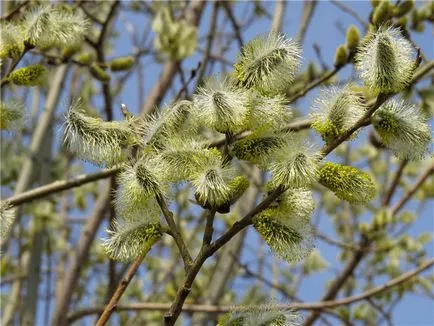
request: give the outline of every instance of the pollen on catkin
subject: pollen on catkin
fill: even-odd
[[[21,120],[23,116],[23,104],[17,101],[12,100],[7,103],[0,102],[0,130],[9,130],[13,129],[17,122]]]
[[[130,262],[135,260],[139,256],[148,251],[153,244],[160,239],[162,235],[160,223],[147,223],[140,219],[134,220],[122,220],[116,219],[113,223],[113,230],[107,230],[109,237],[103,240],[102,245],[109,257],[117,261],[124,262]]]
[[[0,243],[3,243],[5,238],[7,238],[13,223],[15,219],[15,209],[6,201],[0,201],[0,239],[1,239]]]
[[[141,128],[145,142],[147,145],[158,148],[162,148],[166,142],[166,140],[182,130],[193,108],[193,104],[191,101],[183,100],[184,101],[179,101],[170,106],[165,107],[160,111],[146,117]]]
[[[273,208],[269,208],[258,214],[253,220],[253,224],[255,228],[271,249],[271,251],[283,259],[289,262],[296,262],[303,258],[310,253],[314,246],[314,230],[310,223],[305,218],[290,217],[283,215],[277,210]]]
[[[24,40],[20,27],[12,23],[2,23],[0,26],[0,58],[4,59],[8,57],[14,59],[18,58],[24,50]]]
[[[332,87],[322,90],[320,94],[315,100],[313,107],[313,113],[311,113],[312,122],[312,129],[321,135],[322,139],[327,143],[329,143],[344,132],[351,127],[362,117],[365,112],[365,106],[360,96],[351,90],[351,86],[349,84],[341,88]]]
[[[399,100],[391,99],[382,105],[374,114],[372,120],[374,128],[380,136],[382,141],[385,146],[391,149],[395,156],[401,159],[416,160],[422,159],[427,153],[432,140],[431,128],[427,122],[427,119],[422,112],[419,107],[404,100]]]
[[[247,189],[249,186],[249,182],[248,178],[242,175],[234,178],[229,184],[229,190],[230,194],[229,195],[230,199],[226,202],[222,204],[217,208],[217,212],[224,214],[229,213],[230,211],[230,206],[236,202],[243,194]]]
[[[268,162],[272,153],[285,144],[284,134],[276,134],[269,130],[260,129],[255,131],[250,135],[240,140],[235,143],[232,149],[233,154],[239,159],[248,161],[254,164],[261,166]]]
[[[297,313],[290,309],[279,308],[272,304],[260,304],[262,305],[246,306],[239,306],[235,307],[228,313],[222,316],[219,320],[217,326],[296,326],[300,325],[301,318]]]
[[[391,27],[388,28],[382,27],[375,32],[370,32],[359,48],[355,56],[356,68],[359,72],[360,77],[373,94],[401,92],[410,82],[416,67],[413,57],[414,52],[410,42],[405,39],[397,28]]]
[[[44,66],[39,64],[35,64],[15,70],[7,77],[8,81],[16,85],[21,86],[37,86],[42,84],[45,78],[47,71]]]
[[[312,191],[306,189],[301,188],[297,189],[289,189],[279,198],[279,202],[276,208],[283,214],[285,214],[290,217],[295,217],[310,220],[311,217],[315,209],[315,200],[314,202]]]
[[[191,180],[193,174],[201,168],[200,162],[208,160],[212,157],[221,157],[220,153],[216,148],[209,149],[201,142],[192,138],[187,137],[183,138],[177,137],[170,137],[165,143],[163,148],[158,153],[157,159],[160,163],[161,169],[166,172],[164,174],[164,179],[171,182],[176,182],[180,181]]]
[[[229,185],[234,176],[234,169],[230,166],[222,165],[221,157],[209,157],[211,158],[200,163],[200,167],[193,175],[191,182],[195,186],[196,190],[195,196],[199,203],[204,207],[217,207],[229,201],[230,200],[231,190]]]
[[[234,76],[240,86],[249,89],[253,88],[264,95],[268,95],[285,94],[288,87],[293,81],[299,65],[301,56],[301,49],[292,39],[288,39],[281,35],[275,33],[271,33],[267,35],[257,37],[244,46],[234,66]]]
[[[41,49],[46,49],[52,47],[57,47],[61,48],[77,44],[82,41],[89,26],[89,21],[85,16],[83,12],[79,10],[70,10],[60,5],[53,5],[45,4],[33,8],[27,11],[22,24],[26,40],[32,45]]]
[[[247,123],[249,104],[249,92],[238,88],[233,85],[229,77],[223,78],[211,77],[205,81],[203,87],[199,87],[197,93],[193,95],[193,100],[197,110],[197,119],[210,128],[222,133],[235,133],[246,129]]]
[[[282,129],[290,120],[292,113],[289,107],[288,107],[286,98],[282,95],[268,96],[263,96],[256,92],[252,92],[250,98],[250,102],[248,116],[248,127],[253,130],[268,127]]]
[[[330,162],[326,162],[320,169],[319,174],[319,182],[323,185],[331,190],[341,199],[354,203],[367,203],[375,197],[376,193],[376,186],[370,176],[365,172],[353,167]]]
[[[126,158],[126,148],[131,145],[137,144],[138,140],[129,121],[120,121],[106,122],[101,119],[91,117],[86,115],[81,101],[77,101],[71,105],[66,114],[66,126],[64,134],[64,141],[68,149],[72,152],[77,154],[80,158],[101,166],[104,165],[111,166],[121,162]]]
[[[155,195],[164,195],[166,192],[165,184],[161,181],[163,171],[160,169],[156,160],[150,160],[142,159],[134,165],[125,165],[124,168],[117,178],[119,186],[116,192],[115,197],[114,204],[117,215],[128,220],[136,218],[138,216],[144,216],[148,215],[152,217],[159,215],[159,208],[155,199]]]
[[[284,145],[276,149],[271,156],[272,161],[269,165],[269,170],[272,174],[271,183],[274,187],[282,186],[286,188],[297,188],[308,187],[315,181],[317,177],[318,152],[314,150],[313,146],[309,142],[302,140],[299,136],[292,135],[288,136]]]

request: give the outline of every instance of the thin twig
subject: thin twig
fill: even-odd
[[[396,215],[399,210],[406,204],[422,185],[434,172],[434,163],[431,163],[431,164],[428,168],[418,179],[415,184],[395,205],[392,209],[392,215]]]
[[[347,13],[360,23],[364,28],[366,30],[368,29],[369,25],[358,13],[349,7],[345,5],[342,1],[330,0],[330,2],[334,5],[338,7],[343,11]]]
[[[156,199],[170,229],[168,232],[173,238],[179,250],[184,262],[185,271],[189,270],[193,260],[185,243],[173,218],[173,213],[169,210],[165,201],[163,197],[157,194]]]
[[[102,326],[106,324],[114,310],[115,310],[118,303],[123,294],[140,266],[143,260],[155,242],[147,243],[143,253],[132,263],[128,269],[127,273],[125,275],[122,279],[117,288],[103,312],[97,322],[95,326]]]
[[[18,206],[34,200],[42,198],[62,191],[81,186],[82,185],[112,176],[121,170],[121,168],[118,167],[91,174],[82,175],[70,180],[64,180],[56,181],[46,185],[21,193],[5,199],[6,202],[13,206]]]
[[[302,303],[280,304],[276,305],[276,308],[304,310],[319,310],[338,307],[341,306],[355,303],[372,297],[401,284],[430,268],[434,265],[434,259],[422,264],[417,268],[391,280],[382,285],[375,287],[360,294],[348,297],[343,299],[330,301],[310,303]],[[138,311],[142,310],[157,311],[166,311],[170,306],[170,304],[162,303],[145,302],[143,303],[139,303],[124,305],[119,305],[115,307],[115,311]],[[193,304],[185,304],[182,309],[183,312],[225,313],[231,311],[238,307],[232,306],[206,305]],[[103,311],[104,307],[95,307],[81,310],[71,314],[68,317],[68,322],[72,323],[86,316],[99,313]]]

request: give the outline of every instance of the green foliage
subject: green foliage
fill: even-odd
[[[239,159],[246,160],[252,163],[257,164],[260,166],[264,166],[269,160],[272,154],[282,146],[285,144],[284,135],[280,134],[275,134],[271,131],[262,129],[254,132],[250,135],[239,141],[235,143],[232,150],[234,155]]]
[[[374,12],[373,11],[372,21],[374,24],[378,26],[385,22],[391,17],[392,9],[392,5],[389,0],[385,0],[379,2],[378,6],[376,6]]]
[[[347,49],[344,45],[340,45],[336,50],[335,54],[334,63],[335,67],[340,67],[346,64],[347,62],[348,56]]]
[[[96,63],[92,63],[89,68],[89,70],[91,74],[94,78],[98,80],[106,83],[110,81],[110,75],[102,68]]]

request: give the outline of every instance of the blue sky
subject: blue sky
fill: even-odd
[[[323,58],[331,68],[333,64],[333,59],[336,47],[345,42],[345,37],[337,26],[337,22],[346,30],[349,25],[354,24],[362,31],[363,27],[353,18],[325,0],[321,1],[316,8],[312,22],[308,28],[303,46],[303,66],[312,60],[320,67],[312,46],[315,42],[320,46]],[[433,308],[433,302],[414,295],[407,295],[395,312],[393,319],[396,325],[434,325]],[[320,299],[326,280],[332,277],[332,272],[323,272],[314,277],[306,278],[301,287],[300,297],[307,301],[315,301]],[[298,0],[287,4],[282,31],[289,37],[294,37],[298,29],[303,3]],[[138,102],[136,80],[135,76],[128,80],[122,93],[115,101],[115,108],[119,107],[121,103],[126,103],[132,112],[138,112]],[[433,230],[432,214],[433,210],[433,204],[431,201],[423,210],[417,222],[410,231],[411,234],[418,234],[422,231]],[[114,56],[131,53],[132,48],[124,23],[118,19],[118,26],[121,33],[115,44]],[[422,49],[429,59],[433,59],[433,46],[431,34],[428,28],[423,34],[415,34],[414,40]],[[266,18],[257,20],[243,35],[246,42],[259,34],[266,33],[270,27],[270,21]],[[336,257],[337,252],[335,248],[318,241],[316,246],[323,256],[335,267],[341,266]],[[161,66],[151,65],[145,71],[145,92],[148,92],[158,78]],[[370,10],[370,1],[344,2],[360,15],[367,20]],[[142,16],[128,14],[122,18],[134,25],[139,31],[143,24]],[[330,235],[334,232],[327,216],[322,215],[319,227],[322,232]],[[309,93],[304,100],[298,102],[297,107],[307,112],[309,106],[318,89]],[[202,19],[200,29],[200,37],[204,34],[208,27],[211,6],[207,6],[207,9]],[[193,69],[201,58],[201,55],[194,55],[183,62],[183,69]],[[232,43],[232,49],[226,58],[231,61],[235,60],[239,45]],[[352,73],[351,68],[346,68],[338,75],[342,78],[348,78]],[[246,2],[236,4],[236,12],[239,16],[246,7]],[[254,232],[250,232],[247,241],[252,244],[257,243],[258,239]],[[236,281],[233,286],[243,292],[246,284],[241,281]],[[247,252],[243,254],[243,261],[252,261],[256,258]],[[274,7],[274,3],[270,2],[266,4],[268,11],[272,14]],[[169,94],[165,100],[169,102],[174,94]],[[408,204],[407,209],[415,208],[413,204]],[[429,247],[429,255],[433,254],[432,246]],[[179,85],[179,80],[175,79],[175,85]],[[144,62],[150,62],[148,57]],[[282,268],[286,268],[283,263]]]
[[[336,47],[345,42],[345,37],[336,25],[337,21],[346,30],[349,25],[353,24],[363,30],[356,20],[327,1],[320,1],[315,11],[312,22],[307,31],[303,46],[303,66],[312,60],[319,66],[313,47],[314,42],[319,44],[324,59],[331,68],[333,64],[333,59]],[[395,312],[393,319],[396,325],[418,325],[422,326],[434,324],[433,302],[413,295],[407,295]],[[126,20],[141,32],[144,27],[143,16],[130,13],[126,13],[116,22],[120,34],[115,42],[114,57],[132,53],[132,46],[129,35],[125,27]],[[301,288],[300,297],[307,301],[316,301],[320,299],[325,283],[333,274],[326,271],[304,281]],[[121,95],[115,99],[115,117],[120,118],[120,104],[125,103],[132,112],[138,112],[137,80],[135,75],[127,81]],[[292,1],[287,4],[282,33],[283,32],[290,37],[294,37],[298,29],[303,3],[299,1]],[[418,234],[423,231],[433,231],[433,202],[431,201],[422,211],[417,221],[410,231],[411,234]],[[428,28],[423,34],[415,34],[414,40],[422,49],[429,59],[433,60],[433,45],[432,32]],[[262,18],[257,20],[243,35],[246,42],[259,34],[266,33],[270,27],[269,19]],[[161,66],[155,65],[148,65],[144,72],[145,78],[145,94],[150,90],[158,78]],[[319,241],[316,246],[321,253],[332,265],[339,267],[336,257],[336,249]],[[345,2],[344,3],[350,7],[366,20],[370,11],[370,1]],[[327,215],[322,215],[319,227],[323,233],[333,235],[333,230]],[[202,37],[208,28],[211,5],[208,5],[201,22],[199,32]],[[194,55],[183,62],[183,68],[187,71],[196,67],[202,55]],[[304,99],[296,104],[301,109],[306,113],[313,98],[318,91],[314,90]],[[231,61],[235,60],[238,49],[238,45],[234,42],[232,49],[226,58]],[[237,3],[236,10],[237,16],[241,15],[247,3]],[[250,232],[247,241],[252,244],[257,243],[258,239],[254,232]],[[346,68],[338,76],[345,78],[351,76],[351,69]],[[256,258],[246,251],[243,255],[243,261],[251,261]],[[241,280],[233,285],[242,291],[246,288]],[[274,7],[274,2],[266,3],[268,11],[272,14]],[[86,165],[86,171],[95,171],[100,169]],[[169,93],[165,100],[169,103],[173,95]],[[433,256],[433,249],[431,244],[429,250],[429,256]],[[142,63],[149,63],[151,58],[144,58]],[[410,209],[416,206],[410,203],[406,208]],[[104,236],[103,228],[101,228],[99,237]],[[177,89],[179,84],[178,76],[175,81]]]
[[[345,37],[336,25],[339,24],[346,30],[350,24],[356,25],[363,32],[363,27],[353,18],[325,0],[321,1],[316,8],[312,22],[308,28],[303,47],[303,66],[312,60],[320,67],[312,46],[315,42],[320,46],[323,58],[331,68],[333,64],[333,59],[336,47],[345,42]],[[434,325],[433,308],[433,302],[414,295],[407,295],[395,311],[393,318],[396,325]],[[300,295],[304,300],[313,301],[320,299],[326,280],[331,278],[334,272],[324,272],[312,277],[306,278],[302,285]],[[294,37],[298,29],[303,4],[300,0],[287,3],[282,31],[289,37]],[[123,102],[134,112],[137,107],[137,92],[136,81],[133,77],[126,84],[123,92],[116,100],[116,108]],[[417,221],[409,232],[413,234],[418,234],[422,231],[433,230],[433,221],[432,217],[433,205],[432,200],[423,210]],[[423,34],[415,34],[414,39],[431,61],[433,57],[433,45],[431,32],[428,28]],[[270,21],[266,19],[258,19],[243,35],[246,42],[259,34],[266,33],[270,27]],[[118,26],[123,31],[116,43],[116,56],[129,53],[131,48],[123,24],[119,21]],[[336,248],[318,241],[317,246],[323,256],[335,267],[341,266],[336,257]],[[369,1],[344,2],[366,20],[371,9]],[[160,67],[152,66],[145,70],[145,92],[149,91],[159,75]],[[326,215],[322,215],[319,227],[323,233],[334,235],[329,219]],[[309,106],[318,89],[309,93],[304,100],[298,102],[297,107],[307,112]],[[200,36],[204,34],[208,27],[211,6],[207,6],[207,9],[202,19],[200,29]],[[193,69],[202,56],[194,55],[183,63],[183,69]],[[144,26],[140,16],[130,15],[125,17],[140,30],[140,26]],[[232,62],[235,58],[238,50],[238,46],[235,41],[232,45],[232,49],[226,58]],[[256,234],[250,230],[247,242],[253,245],[259,240]],[[244,292],[247,284],[241,280],[233,284],[234,288]],[[246,2],[236,4],[236,13],[241,16],[246,7]],[[253,261],[257,258],[245,250],[242,261]],[[348,78],[352,73],[351,68],[347,68],[338,74],[342,78]],[[274,3],[270,2],[266,4],[268,11],[272,14],[274,7]],[[431,244],[429,248],[429,255],[434,255]],[[407,209],[413,209],[415,204],[408,204]],[[170,102],[172,95],[170,93],[166,101]],[[179,85],[179,80],[174,81]],[[281,268],[285,268],[284,263]]]

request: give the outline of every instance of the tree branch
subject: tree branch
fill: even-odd
[[[310,303],[303,303],[279,304],[275,308],[303,310],[319,310],[333,308],[354,303],[365,300],[390,289],[403,283],[430,268],[434,265],[434,259],[422,264],[417,268],[391,280],[382,285],[376,287],[357,295],[338,300]],[[138,311],[142,310],[157,311],[166,311],[170,306],[170,304],[164,303],[159,303],[146,302],[142,303],[138,303],[125,305],[117,305],[114,310],[119,311]],[[238,307],[232,306],[204,305],[195,304],[185,304],[181,310],[185,312],[189,312],[220,313],[226,313]],[[104,310],[104,307],[95,307],[81,310],[71,314],[68,317],[68,322],[72,323],[86,316],[99,313]]]
[[[91,174],[87,174],[81,175],[73,179],[67,180],[56,181],[40,187],[21,193],[5,199],[6,202],[13,206],[19,206],[28,202],[48,196],[62,191],[78,187],[85,184],[89,183],[112,176],[121,170],[121,168],[118,167]]]

